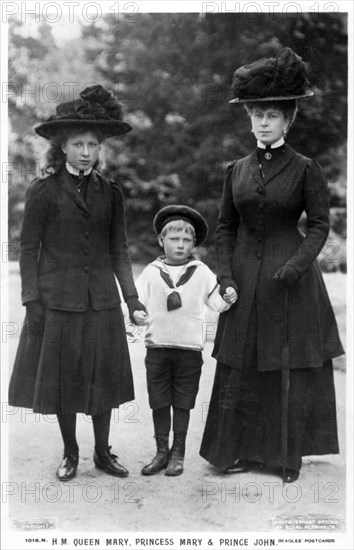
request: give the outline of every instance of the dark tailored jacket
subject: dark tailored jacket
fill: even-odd
[[[220,362],[235,368],[242,368],[245,347],[254,343],[247,341],[246,335],[252,306],[257,307],[257,326],[248,333],[255,335],[258,355],[258,371],[272,371],[281,369],[282,349],[289,338],[290,368],[295,369],[322,366],[324,361],[344,353],[339,337],[336,321],[316,258],[325,243],[329,229],[329,206],[327,184],[317,163],[297,153],[286,144],[282,152],[271,164],[267,176],[262,183],[256,151],[244,158],[231,164],[226,171],[221,207],[216,233],[219,283],[225,277],[234,280],[238,287],[238,301],[230,310],[220,315],[213,354]],[[271,279],[275,273],[284,264],[292,265],[298,271],[300,278],[296,284],[288,290]],[[297,223],[304,210],[307,215],[307,232],[306,237],[299,232]]]
[[[114,182],[108,181],[93,170],[90,175],[86,203],[76,188],[74,179],[64,167],[59,173],[42,179],[35,180],[28,189],[21,235],[21,251],[20,264],[22,284],[22,304],[39,299],[46,308],[73,311],[85,311],[88,307],[90,295],[94,310],[117,307],[121,302],[115,279],[116,274],[125,299],[137,295],[133,279],[128,252],[125,223],[123,196],[120,186]]]

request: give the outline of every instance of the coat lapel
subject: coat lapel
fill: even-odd
[[[295,154],[294,150],[289,147],[290,146],[285,145],[284,149],[284,153],[272,159],[269,164],[268,169],[265,173],[264,185],[266,185],[274,178],[281,173],[293,158]]]
[[[264,183],[261,177],[260,173],[259,160],[258,162],[257,150],[254,150],[249,156],[249,161],[248,165],[247,170],[252,181],[256,182],[258,185],[262,185]]]
[[[282,172],[289,163],[293,158],[295,154],[295,152],[292,148],[285,144],[284,153],[280,156],[274,157],[267,167],[268,168],[265,172],[265,177],[261,179],[259,161],[258,159],[257,150],[255,150],[250,154],[249,159],[249,174],[253,180],[260,184],[266,185],[281,172]]]
[[[88,209],[90,209],[95,199],[96,194],[98,191],[98,179],[96,173],[93,171],[91,171],[89,179],[87,192],[86,203]]]
[[[88,211],[88,207],[80,194],[77,190],[74,182],[70,175],[65,168],[61,172],[59,178],[61,186],[63,190],[71,200],[73,200],[78,207],[85,211]]]
[[[94,201],[96,194],[98,190],[98,180],[97,176],[93,170],[89,177],[87,193],[86,202],[77,190],[74,182],[67,170],[63,169],[59,176],[61,185],[64,192],[68,195],[71,200],[73,200],[78,207],[87,212],[88,212]]]

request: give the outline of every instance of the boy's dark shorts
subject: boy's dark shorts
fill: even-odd
[[[195,407],[195,402],[199,387],[199,382],[203,360],[201,351],[178,348],[165,348],[148,348],[145,361],[147,373],[147,383],[150,408],[156,409],[171,405],[184,409],[191,409]]]

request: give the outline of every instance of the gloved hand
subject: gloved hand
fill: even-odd
[[[219,292],[222,297],[224,296],[227,288],[229,287],[233,287],[236,291],[238,294],[238,286],[234,280],[232,278],[228,277],[222,277],[219,284],[220,286]]]
[[[133,315],[134,311],[138,311],[143,310],[141,311],[147,312],[147,311],[144,305],[139,301],[137,296],[134,296],[126,298],[126,302],[128,307],[130,320],[135,324],[137,324]]]
[[[45,310],[40,301],[36,300],[26,303],[26,315],[29,322],[31,324],[43,323],[45,315]]]
[[[285,264],[285,265],[278,269],[272,279],[274,281],[281,284],[286,288],[290,288],[295,285],[298,281],[300,277],[299,273],[295,267],[291,266]]]

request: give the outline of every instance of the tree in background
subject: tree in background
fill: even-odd
[[[232,74],[236,67],[262,57],[274,56],[284,46],[290,46],[308,63],[310,82],[317,89],[315,99],[305,99],[288,140],[298,151],[318,159],[325,169],[330,182],[332,213],[332,228],[330,238],[343,248],[345,235],[345,206],[347,118],[347,41],[346,18],[345,14],[228,14],[220,15],[178,14],[139,14],[117,20],[110,14],[94,25],[82,26],[82,38],[68,42],[63,49],[55,45],[48,25],[42,25],[40,39],[20,39],[14,22],[11,34],[13,53],[10,57],[11,74],[15,82],[64,82],[73,78],[83,83],[99,82],[111,89],[118,100],[124,104],[126,120],[133,126],[133,131],[120,139],[110,140],[103,168],[107,176],[121,181],[126,195],[129,236],[133,261],[149,261],[158,251],[152,229],[152,219],[157,210],[168,203],[177,202],[193,205],[203,213],[209,222],[210,230],[205,261],[213,266],[212,247],[225,167],[228,162],[248,154],[254,147],[249,122],[242,107],[229,105]],[[23,104],[13,97],[10,106],[13,133],[12,158],[32,162],[39,150],[39,140],[28,133],[30,126],[54,110],[53,103]],[[11,185],[10,217],[13,238],[17,238],[24,188],[28,185],[14,176]],[[325,269],[337,268],[341,261],[322,263]],[[18,61],[18,50],[26,59],[25,65]]]
[[[24,36],[22,32],[23,24],[12,18],[9,31],[9,62],[7,91],[9,112],[9,166],[8,170],[9,182],[9,226],[10,239],[14,244],[18,242],[23,213],[25,192],[31,180],[35,177],[40,177],[47,143],[33,132],[33,126],[53,113],[56,103],[70,98],[73,86],[65,83],[76,81],[81,82],[91,82],[95,72],[86,63],[85,53],[80,40],[71,41],[63,47],[58,47],[52,35],[52,27],[45,23],[38,25],[38,37]]]

